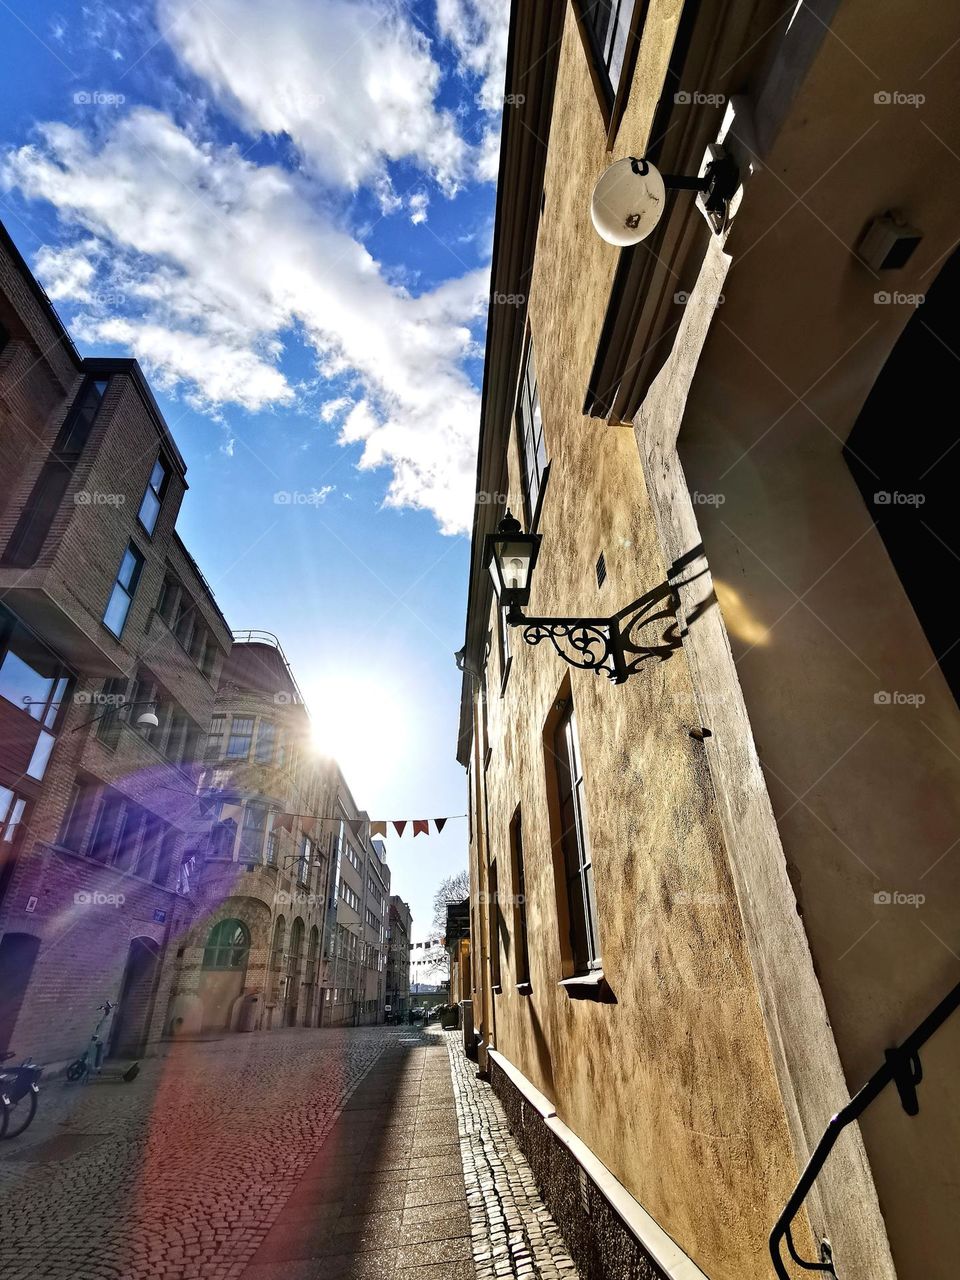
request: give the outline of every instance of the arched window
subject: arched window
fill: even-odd
[[[245,924],[237,919],[224,919],[210,931],[204,951],[202,967],[206,969],[243,969],[246,965],[250,948],[250,934]]]

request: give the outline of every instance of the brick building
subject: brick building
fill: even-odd
[[[336,766],[313,751],[306,707],[278,639],[268,632],[248,632],[238,635],[221,677],[204,752],[199,794],[211,826],[196,879],[198,919],[177,955],[169,1026],[174,1033],[317,1025],[319,1014],[319,969],[326,915],[331,841],[323,826],[336,792]]]
[[[136,361],[81,358],[42,290],[0,225],[0,975],[0,1045],[49,1064],[64,1062],[84,1048],[104,1000],[120,1002],[107,1033],[111,1053],[134,1056],[161,1035],[302,1025],[382,1021],[385,995],[385,939],[389,870],[335,763],[314,752],[304,703],[279,642],[267,632],[245,632],[236,644],[203,576],[175,531],[186,488],[185,465]]]
[[[180,864],[202,826],[196,795],[195,758],[213,707],[217,679],[231,646],[230,632],[205,581],[174,530],[186,486],[184,463],[136,361],[81,359],[5,231],[0,230],[0,714],[0,813],[3,855],[0,912],[0,1044],[49,1062],[65,1059],[82,1049],[104,999],[122,1001],[109,1033],[114,1052],[137,1054],[162,1025],[166,1003],[166,952],[188,926],[194,907]]]

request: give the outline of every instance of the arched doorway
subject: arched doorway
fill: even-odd
[[[159,946],[152,938],[140,937],[132,940],[129,948],[109,1049],[113,1056],[140,1057],[145,1050],[153,1006],[159,963]]]
[[[297,1022],[297,1012],[300,994],[301,976],[300,971],[303,947],[304,931],[303,918],[297,917],[292,925],[287,971],[286,1004],[283,1026],[295,1026]]]
[[[0,941],[0,1016],[0,1053],[11,1048],[11,1040],[40,946],[40,938],[30,934],[10,932],[5,934]]]
[[[203,1007],[203,1030],[229,1029],[232,1006],[243,991],[250,948],[250,933],[245,923],[237,918],[229,918],[221,921],[211,929],[204,949],[200,990]]]

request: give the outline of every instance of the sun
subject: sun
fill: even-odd
[[[336,674],[303,681],[304,693],[311,716],[313,742],[318,752],[336,759],[359,805],[365,808],[387,789],[402,762],[406,765],[416,731],[416,719],[406,699],[393,682],[375,673],[342,671]]]

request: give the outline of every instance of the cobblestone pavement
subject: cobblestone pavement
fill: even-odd
[[[501,1105],[491,1088],[476,1079],[476,1066],[462,1054],[458,1036],[447,1039],[458,1117],[462,1161],[471,1221],[476,1280],[500,1280],[504,1277],[521,1277],[525,1280],[577,1280],[578,1274],[564,1244],[559,1228],[540,1199],[531,1169],[510,1132]]]
[[[295,1029],[172,1046],[163,1058],[147,1059],[133,1084],[95,1083],[79,1089],[52,1080],[42,1088],[38,1118],[22,1137],[0,1145],[0,1274],[7,1280],[144,1280],[151,1278],[227,1280],[240,1274],[332,1129],[352,1091],[386,1048],[399,1043],[403,1028],[374,1027],[344,1030]]]
[[[398,1027],[315,1031],[295,1029],[172,1046],[164,1057],[147,1060],[134,1083],[95,1083],[81,1089],[47,1082],[35,1124],[22,1137],[0,1145],[0,1275],[5,1280],[281,1280],[487,1280],[505,1276],[573,1280],[576,1275],[491,1090],[477,1082],[455,1035]]]

